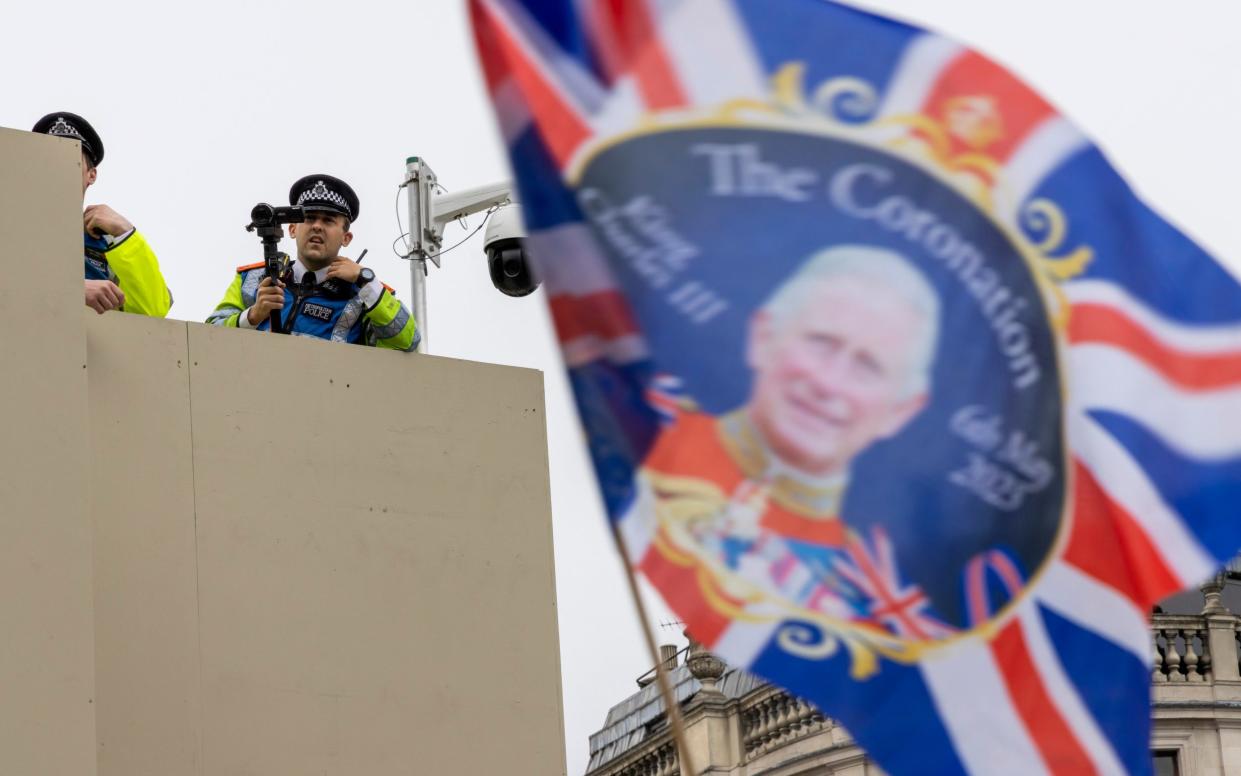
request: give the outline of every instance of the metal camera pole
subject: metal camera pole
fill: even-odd
[[[426,286],[429,267],[428,260],[439,268],[444,228],[448,224],[461,217],[514,203],[511,185],[506,181],[436,196],[437,178],[426,162],[415,155],[406,159],[406,172],[403,185],[408,195],[409,252],[406,257],[411,261],[411,298],[416,324],[421,335],[417,352],[428,353]]]
[[[405,184],[408,194],[411,293],[412,313],[421,338],[415,350],[420,353],[428,352],[428,336],[426,299],[427,259],[431,258],[439,267],[438,258],[427,250],[428,246],[438,252],[439,242],[434,230],[431,212],[432,198],[436,182],[435,176],[427,164],[417,156],[407,158]]]
[[[265,203],[260,203],[253,208],[251,214],[251,223],[246,226],[247,232],[257,232],[263,247],[266,276],[276,285],[284,268],[284,262],[288,257],[277,249],[283,234],[282,225],[292,223],[300,223],[305,221],[304,210],[300,207],[274,207]],[[273,333],[287,333],[282,330],[279,310],[272,310],[269,317],[270,328]]]

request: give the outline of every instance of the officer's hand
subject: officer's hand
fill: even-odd
[[[115,237],[118,237],[133,229],[133,224],[108,206],[100,204],[90,206],[86,208],[83,215],[85,231],[97,237],[105,233]]]
[[[260,284],[256,296],[256,302],[248,309],[248,320],[252,326],[257,326],[262,322],[269,319],[271,311],[284,309],[284,293],[285,283],[278,281],[274,287],[271,278],[264,278]]]
[[[124,303],[124,294],[116,284],[108,280],[85,280],[85,304],[101,315],[108,310],[119,309]]]
[[[326,276],[329,278],[338,278],[350,284],[355,283],[359,276],[361,271],[361,265],[346,257],[337,257],[329,266]]]

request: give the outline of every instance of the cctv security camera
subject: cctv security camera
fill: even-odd
[[[513,203],[499,208],[489,219],[484,240],[484,249],[487,255],[490,277],[496,288],[506,295],[518,297],[532,293],[540,285],[532,273],[529,261],[524,248],[524,228],[519,207]]]

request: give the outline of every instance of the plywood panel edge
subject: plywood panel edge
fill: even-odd
[[[87,328],[93,461],[93,512],[95,524],[96,652],[98,767],[100,776],[192,776],[199,773],[201,706],[194,490],[187,323],[110,313],[89,318]]]
[[[0,772],[19,774],[95,774],[95,752],[92,535],[88,504],[88,435],[83,318],[81,188],[80,152],[75,144],[31,133],[0,129],[0,233],[4,238],[0,270],[11,282],[0,284],[0,336],[0,420],[6,432],[0,439],[0,529],[0,587],[9,592],[0,599],[0,684],[5,690],[0,709]],[[37,266],[37,292],[22,278],[29,278],[33,261]]]

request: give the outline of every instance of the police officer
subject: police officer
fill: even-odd
[[[372,270],[338,254],[352,240],[351,225],[359,216],[360,202],[350,185],[326,173],[307,176],[294,183],[289,194],[290,204],[305,209],[305,222],[289,225],[289,235],[296,240],[297,258],[274,285],[267,276],[262,262],[240,267],[225,297],[206,321],[219,326],[269,330],[271,312],[280,311],[282,330],[297,335],[405,351],[413,350],[421,338],[412,315],[388,287],[377,281]]]
[[[158,260],[146,240],[127,219],[104,203],[85,207],[83,219],[85,259],[85,304],[99,313],[115,310],[157,317],[166,317],[173,301],[159,267]],[[100,136],[84,118],[68,112],[56,112],[43,117],[33,127],[31,131],[79,141],[82,154],[82,179],[83,199],[87,190],[96,180],[104,149]]]

